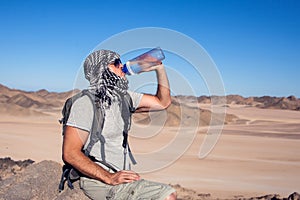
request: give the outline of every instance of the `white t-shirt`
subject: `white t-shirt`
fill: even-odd
[[[113,102],[109,109],[105,110],[105,118],[102,133],[105,139],[105,154],[106,162],[112,165],[118,169],[123,169],[124,156],[122,144],[123,140],[123,135],[124,123],[123,119],[121,115],[120,107],[117,102]],[[71,109],[70,115],[68,120],[67,125],[74,127],[90,132],[92,126],[93,118],[94,114],[93,105],[88,96],[83,96],[75,101]],[[91,150],[90,155],[95,157],[97,160],[101,160],[101,145],[99,140]],[[133,107],[137,108],[142,98],[143,94],[129,91],[128,92],[132,99],[133,103]],[[126,158],[127,163],[125,168],[129,170],[128,165],[129,157]],[[89,137],[85,144],[85,148],[89,141]]]

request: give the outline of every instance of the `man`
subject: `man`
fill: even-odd
[[[176,195],[175,190],[168,185],[144,180],[135,172],[130,170],[130,158],[126,159],[127,155],[123,154],[124,150],[122,146],[124,126],[126,120],[122,112],[121,106],[124,99],[124,95],[128,92],[131,97],[133,104],[137,112],[142,111],[148,111],[152,109],[159,110],[167,108],[171,102],[169,85],[167,76],[163,64],[159,64],[145,71],[155,70],[157,77],[158,85],[156,95],[143,94],[127,91],[128,87],[128,82],[123,72],[120,57],[117,53],[107,50],[100,50],[92,53],[87,57],[84,63],[84,70],[86,79],[90,82],[89,91],[95,95],[95,102],[92,102],[86,95],[78,99],[73,104],[64,134],[63,149],[63,161],[71,165],[84,175],[80,179],[80,185],[86,195],[92,199],[151,199],[172,200],[176,199]],[[102,148],[99,141],[91,148],[89,156],[95,158],[94,162],[81,151],[86,148],[91,135],[90,133],[94,114],[93,103],[104,111],[104,124],[102,128],[102,134],[105,139],[105,154],[106,162],[118,170],[117,172],[95,160],[100,160],[104,153],[99,150]]]

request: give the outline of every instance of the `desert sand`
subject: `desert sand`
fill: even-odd
[[[150,126],[135,124],[132,129],[130,140],[131,148],[137,156],[139,164],[134,169],[140,171],[143,178],[174,184],[179,184],[184,187],[192,189],[200,193],[209,193],[215,198],[230,198],[258,196],[268,194],[278,194],[282,196],[287,196],[293,192],[300,192],[300,112],[294,110],[272,109],[264,109],[253,106],[230,103],[226,107],[226,113],[236,117],[225,125],[221,130],[220,136],[211,152],[206,157],[199,159],[199,149],[207,136],[207,130],[214,127],[207,126],[195,127],[186,125],[179,130],[178,126],[166,126],[162,128],[155,124]],[[61,126],[58,121],[61,117],[59,107],[51,110],[49,106],[43,108],[36,106],[31,114],[13,114],[2,109],[0,120],[0,157],[10,157],[15,160],[31,159],[37,162],[45,160],[51,160],[61,163],[61,147],[62,143]],[[190,102],[188,106],[210,110],[210,104],[201,104]],[[172,146],[171,141],[177,141],[176,145]],[[7,99],[12,97],[5,93]]]
[[[248,124],[237,124],[225,126],[217,143],[209,155],[202,159],[198,159],[199,150],[205,136],[205,131],[202,129],[197,135],[189,149],[184,153],[182,157],[168,167],[153,173],[145,174],[146,177],[166,182],[177,183],[188,188],[192,188],[201,193],[209,193],[216,197],[225,198],[258,196],[264,194],[272,194],[274,193],[286,196],[292,192],[300,190],[300,151],[299,147],[300,143],[300,137],[299,133],[300,129],[300,112],[281,110],[264,110],[257,108],[249,108],[238,106],[232,106],[226,110],[228,112],[249,120]]]

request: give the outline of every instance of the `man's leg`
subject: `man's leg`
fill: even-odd
[[[175,189],[170,186],[166,184],[141,179],[141,180],[126,184],[122,184],[115,186],[112,187],[108,193],[108,196],[112,199],[139,199],[160,200],[176,200],[176,193]]]

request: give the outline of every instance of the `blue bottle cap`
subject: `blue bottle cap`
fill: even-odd
[[[129,75],[130,74],[126,65],[125,63],[122,68],[122,70],[124,73]]]

